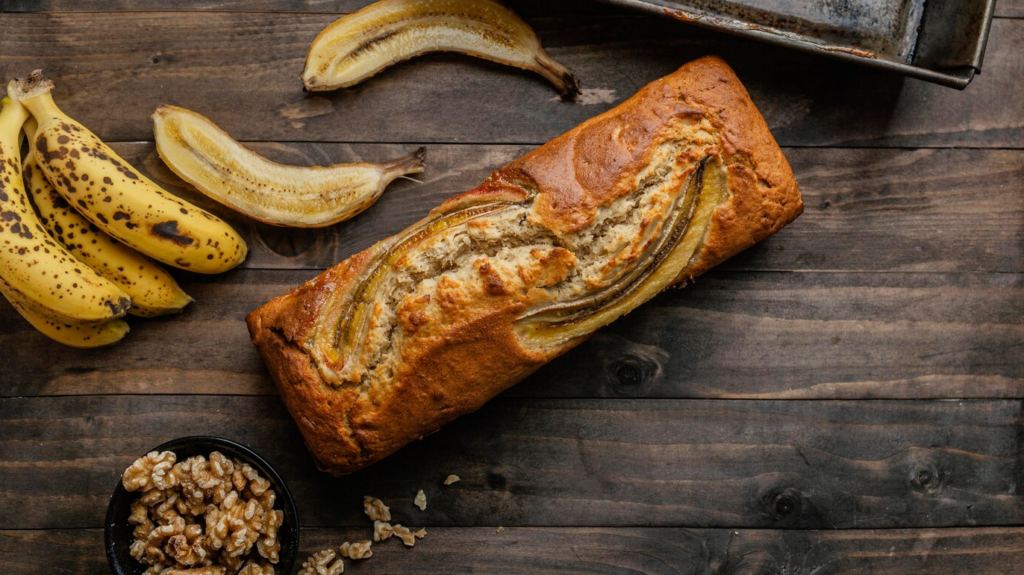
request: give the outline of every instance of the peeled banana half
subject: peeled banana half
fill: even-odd
[[[155,137],[158,153],[169,168],[209,197],[252,218],[274,225],[311,228],[327,226],[351,218],[373,204],[396,177],[423,171],[424,149],[388,162],[374,163],[354,163],[307,167],[284,165],[269,160],[244,147],[203,115],[181,108],[164,105],[153,114]]]
[[[79,260],[122,289],[130,296],[132,302],[128,314],[149,317],[179,312],[193,301],[164,269],[127,246],[116,241],[82,216],[55,190],[36,163],[35,152],[30,149],[24,163],[24,176],[26,188],[45,226],[52,236]],[[36,122],[30,118],[23,128],[30,142],[36,130]]]
[[[28,77],[12,84],[8,91],[11,98],[22,102],[39,123],[31,144],[39,167],[64,199],[97,227],[119,241],[152,258],[169,265],[199,273],[222,273],[240,264],[248,254],[245,242],[229,225],[213,215],[170,194],[136,171],[88,129],[62,112],[55,104],[50,93],[52,84],[37,70]]]
[[[66,323],[100,323],[124,316],[131,303],[128,294],[79,261],[66,249],[50,237],[33,210],[25,189],[21,170],[20,139],[22,126],[29,113],[16,101],[4,98],[0,112],[0,287],[6,296],[19,299],[21,306],[47,318]]]
[[[579,94],[579,83],[570,70],[547,55],[534,31],[511,10],[492,0],[382,0],[336,21],[321,32],[310,46],[302,76],[306,89],[313,91],[331,90],[354,85],[396,63],[425,53],[445,51],[459,52],[538,73],[552,83],[565,98]]]

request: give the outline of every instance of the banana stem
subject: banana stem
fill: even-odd
[[[384,178],[390,180],[400,176],[415,173],[422,173],[425,168],[425,161],[426,147],[421,147],[413,152],[399,158],[396,158],[386,170]]]
[[[44,91],[22,100],[24,105],[39,122],[44,121],[48,119],[63,116],[63,112],[59,109],[53,100],[49,91]]]
[[[51,92],[53,86],[53,82],[43,77],[41,70],[35,70],[28,77],[14,80],[8,86],[8,94],[10,98],[23,104],[40,123],[45,119],[62,116],[63,114],[54,102]]]
[[[43,77],[41,68],[32,72],[25,78],[19,78],[12,81],[8,86],[8,95],[14,100],[23,102],[44,93],[49,93],[54,86],[53,82]]]
[[[536,72],[553,84],[558,89],[563,100],[571,100],[580,94],[581,90],[578,80],[569,69],[559,63],[551,58],[546,53],[542,53],[535,58],[537,66]]]

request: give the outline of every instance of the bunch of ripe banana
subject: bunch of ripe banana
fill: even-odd
[[[179,312],[192,300],[163,268],[148,258],[182,269],[207,274],[224,272],[240,264],[248,254],[245,242],[230,226],[213,215],[166,192],[130,166],[88,129],[63,113],[52,100],[51,85],[37,70],[28,77],[10,83],[0,111],[0,291],[33,326],[54,340],[73,347],[94,347],[116,343],[129,332],[123,315],[154,316]],[[21,131],[28,136],[28,156],[21,158]]]

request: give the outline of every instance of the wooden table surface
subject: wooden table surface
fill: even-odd
[[[210,433],[247,443],[274,463],[298,499],[304,554],[370,535],[360,502],[365,493],[386,499],[399,523],[429,530],[411,551],[394,542],[374,546],[374,558],[346,569],[354,573],[895,573],[958,574],[1021,573],[1024,556],[1024,0],[999,0],[982,74],[963,92],[584,2],[512,1],[538,32],[551,54],[575,70],[587,91],[577,103],[562,103],[539,77],[465,57],[438,54],[402,64],[349,91],[303,94],[299,76],[307,46],[321,29],[362,0],[3,0],[0,18],[0,79],[42,68],[57,81],[57,102],[155,181],[225,217],[247,237],[251,254],[242,268],[216,278],[176,274],[196,302],[179,317],[131,321],[132,334],[115,348],[87,351],[63,348],[33,331],[6,302],[0,303],[0,574],[106,573],[102,541],[103,512],[121,471],[147,449],[174,437]],[[708,52],[720,54],[736,68],[790,160],[804,193],[806,212],[791,226],[685,288],[662,295],[474,414],[358,474],[338,479],[317,472],[246,333],[243,314],[339,260],[408,225],[449,195],[471,188],[497,167],[624,99],[644,84]],[[163,102],[195,109],[274,160],[304,164],[390,158],[426,144],[429,164],[420,184],[398,180],[375,206],[350,222],[317,231],[281,230],[254,223],[204,199],[171,174],[154,153],[150,113]],[[425,513],[411,505],[418,488],[427,492]],[[452,472],[463,480],[447,488],[440,484]]]

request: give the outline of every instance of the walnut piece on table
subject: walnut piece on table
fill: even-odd
[[[368,559],[373,555],[371,550],[372,542],[368,540],[362,540],[352,543],[346,542],[341,545],[339,549],[339,553],[342,557],[357,560]]]
[[[390,538],[393,534],[393,529],[390,523],[379,521],[374,521],[374,525],[373,542],[379,542],[384,541]]]
[[[460,477],[456,475],[452,474],[451,474],[444,480],[443,484],[446,486],[450,485],[459,481],[460,481]]]
[[[371,520],[389,522],[391,519],[390,509],[381,500],[371,496],[364,496],[364,512]]]
[[[417,493],[414,499],[414,503],[421,511],[425,511],[427,506],[427,502],[425,494],[421,488]]]
[[[341,559],[335,560],[336,554],[332,549],[325,549],[315,553],[302,563],[302,567],[298,575],[339,575],[344,572],[344,565]]]
[[[399,524],[395,524],[390,528],[395,536],[401,539],[406,546],[411,547],[415,545],[415,540],[418,538],[423,538],[426,534],[425,528],[422,528],[415,532],[411,531],[410,529]]]

